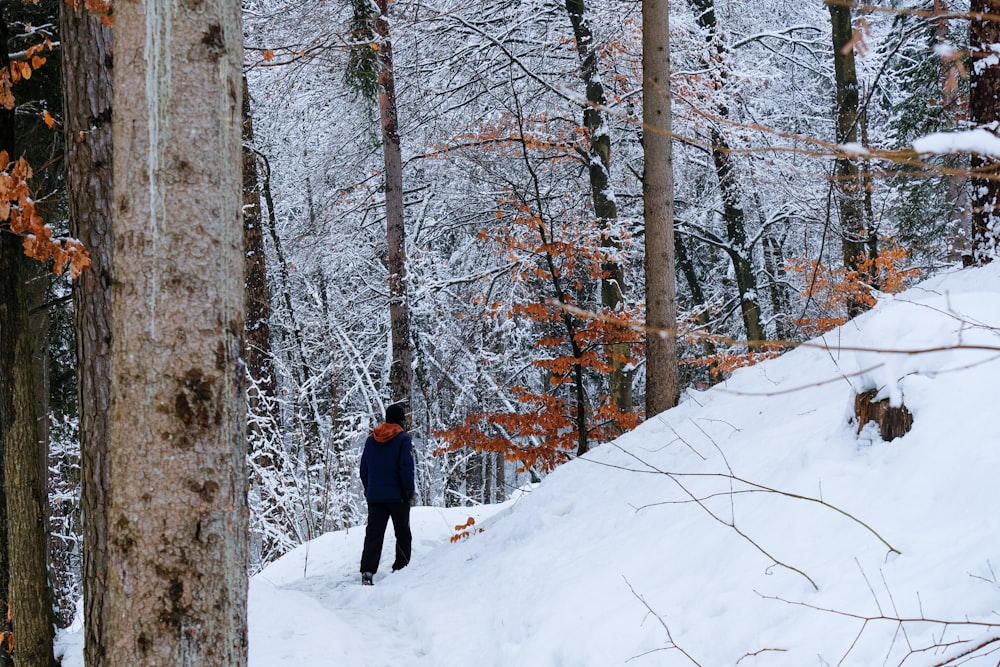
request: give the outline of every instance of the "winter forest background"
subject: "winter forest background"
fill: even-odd
[[[643,183],[644,161],[642,9],[639,0],[395,0],[380,19],[385,0],[244,0],[243,210],[247,256],[248,461],[252,574],[310,538],[365,522],[364,500],[356,473],[361,444],[391,401],[407,400],[417,453],[421,505],[450,506],[500,502],[526,483],[541,481],[554,467],[634,427],[647,416],[645,345],[646,266]],[[996,89],[997,24],[991,8],[950,0],[902,0],[883,3],[675,0],[669,4],[673,203],[679,388],[708,388],[738,368],[775,356],[866,311],[880,293],[894,292],[955,264],[987,262],[992,253],[998,145],[993,135],[1000,109],[975,92]],[[47,419],[50,570],[59,625],[69,625],[82,594],[79,414],[72,284],[58,266],[33,265],[28,286],[35,402]],[[64,159],[78,138],[65,130],[59,2],[0,2],[7,53],[0,56],[12,144],[34,169],[27,181],[38,213],[61,240],[71,238]],[[397,122],[405,245],[394,249],[387,174],[386,115]],[[406,353],[412,373],[401,381],[394,360]],[[384,71],[392,67],[394,94],[387,112]],[[984,49],[970,48],[970,31],[983,35]]]

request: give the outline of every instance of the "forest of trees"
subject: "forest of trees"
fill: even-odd
[[[66,627],[83,599],[87,664],[223,664],[245,663],[246,577],[292,548],[327,531],[363,524],[365,507],[357,472],[360,445],[392,401],[406,403],[417,455],[420,502],[443,505],[493,502],[673,405],[690,389],[701,389],[863,313],[878,297],[950,266],[988,263],[997,252],[1000,139],[1000,7],[983,0],[894,0],[875,6],[843,0],[805,3],[692,0],[242,0],[203,0],[199,3],[0,0],[0,302],[0,596],[11,612],[0,618],[0,665],[53,665],[52,622]]]

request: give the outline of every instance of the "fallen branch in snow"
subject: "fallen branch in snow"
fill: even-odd
[[[659,614],[655,612],[645,599],[636,591],[627,578],[623,574],[623,579],[632,593],[660,623],[666,633],[669,642],[668,646],[641,654],[628,659],[626,662],[647,655],[656,651],[667,650],[675,650],[681,653],[693,664],[699,667],[702,666],[692,656],[675,642],[671,632],[665,621]]]
[[[837,664],[843,664],[855,647],[869,625],[879,622],[895,624],[899,632],[906,636],[907,652],[896,665],[903,667],[910,658],[921,654],[951,651],[951,655],[934,663],[929,667],[951,667],[968,661],[975,657],[981,657],[1000,650],[1000,623],[996,622],[961,620],[948,620],[929,618],[922,615],[918,617],[889,616],[881,613],[877,615],[865,615],[822,607],[804,602],[788,600],[777,596],[771,596],[755,591],[762,599],[782,602],[789,605],[802,607],[821,612],[860,621],[861,626],[856,636]],[[906,631],[907,625],[922,625],[936,625],[941,627],[941,637],[926,646],[914,648]],[[976,638],[964,639],[959,637],[945,641],[945,632],[952,628],[977,628],[988,634],[985,638],[981,634]]]
[[[762,649],[744,654],[736,663],[738,665],[743,659],[755,657],[761,654],[769,652],[787,652],[787,649],[777,648],[762,648]]]

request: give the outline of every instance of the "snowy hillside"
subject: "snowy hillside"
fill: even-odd
[[[721,387],[684,395],[681,405],[550,475],[541,485],[504,506],[469,509],[417,508],[414,512],[414,561],[405,571],[389,575],[387,554],[374,588],[361,588],[357,568],[364,528],[324,536],[273,564],[250,583],[251,666],[550,666],[667,665],[740,666],[997,664],[1000,647],[1000,428],[996,403],[1000,363],[1000,265],[941,276],[882,303],[879,307],[826,337],[824,347],[803,347],[769,363],[739,372]],[[915,416],[912,432],[888,444],[849,423],[855,391],[874,388],[903,401]],[[454,545],[447,538],[471,515],[484,531]],[[891,354],[880,350],[934,350],[918,354]],[[864,618],[929,619],[904,623]]]

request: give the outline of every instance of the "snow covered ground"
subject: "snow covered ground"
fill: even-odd
[[[943,275],[893,298],[824,338],[821,345],[802,347],[770,362],[738,372],[731,380],[706,392],[687,391],[679,407],[558,470],[535,488],[499,507],[414,509],[414,557],[410,568],[389,575],[391,528],[375,587],[361,588],[357,568],[364,528],[324,536],[283,557],[250,582],[250,663],[253,667],[388,666],[635,666],[997,665],[1000,660],[1000,391],[1000,264]],[[855,392],[875,387],[914,414],[913,431],[889,444],[849,423]],[[470,515],[483,531],[453,545],[448,539]],[[79,665],[77,637],[70,635],[65,665]]]

